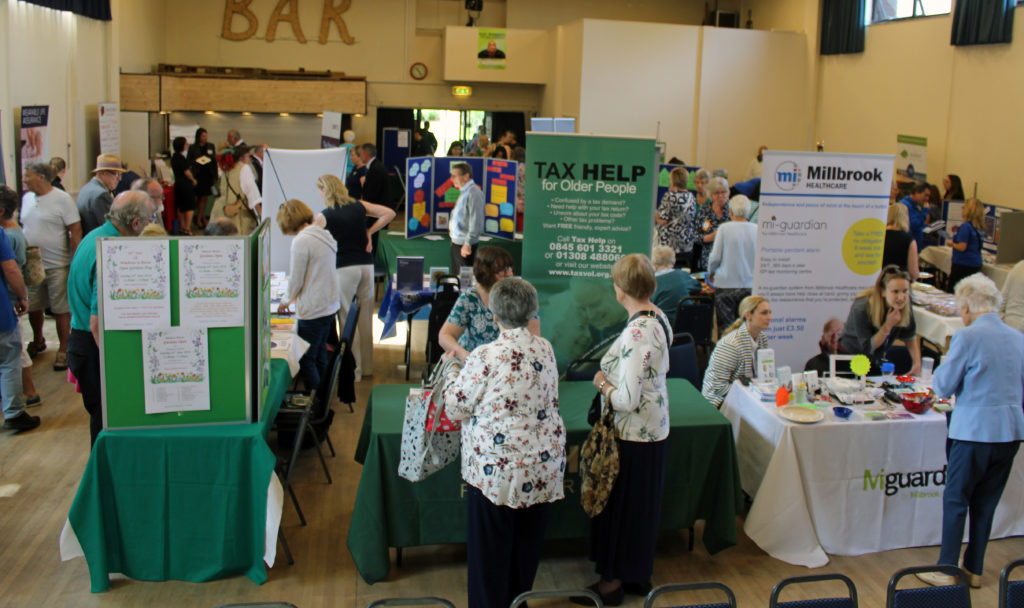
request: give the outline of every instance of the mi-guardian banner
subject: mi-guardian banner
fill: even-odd
[[[873,284],[880,269],[893,164],[892,155],[830,154],[774,151],[768,150],[764,154],[754,286],[753,293],[769,298],[773,312],[773,320],[768,331],[769,344],[775,350],[777,365],[787,365],[801,371],[806,361],[819,352],[818,344],[825,322],[834,317],[845,321],[852,303],[858,293]]]

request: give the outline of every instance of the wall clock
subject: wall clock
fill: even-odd
[[[411,77],[416,80],[423,80],[427,76],[428,72],[427,66],[421,62],[416,62],[411,65],[409,71]]]

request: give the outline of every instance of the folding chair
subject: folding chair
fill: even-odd
[[[932,565],[906,568],[896,572],[889,581],[887,592],[886,608],[930,608],[934,607],[949,608],[971,608],[971,601],[967,576],[961,569],[953,566]],[[950,575],[955,576],[958,581],[956,585],[929,587],[897,589],[897,585],[903,577],[924,572],[939,572]]]
[[[549,599],[587,598],[592,601],[597,608],[604,608],[604,604],[598,595],[594,592],[588,589],[579,589],[577,590],[551,590],[527,591],[520,594],[512,601],[510,608],[518,608],[530,600]]]
[[[673,339],[673,344],[669,350],[670,367],[667,378],[680,378],[689,380],[692,385],[700,391],[702,384],[702,375],[698,362],[694,340],[693,336],[687,333],[676,333]]]
[[[1013,570],[1024,565],[1024,559],[1019,559],[1009,563],[1001,572],[999,580],[999,608],[1024,608],[1024,580],[1009,581],[1009,576]]]
[[[736,597],[730,588],[720,582],[697,582],[695,583],[679,583],[662,585],[655,588],[648,594],[644,602],[644,608],[654,608],[655,601],[661,594],[688,591],[713,590],[721,591],[725,596],[725,601],[711,604],[677,604],[673,602],[673,606],[680,608],[737,608]]]
[[[390,606],[443,606],[446,608],[455,608],[453,603],[444,598],[432,596],[421,596],[423,597],[400,598],[387,598],[373,601],[367,604],[366,608],[374,608]]]
[[[770,598],[769,608],[857,608],[858,604],[857,592],[853,581],[843,574],[832,574],[810,575],[786,578],[777,583],[772,590]],[[848,593],[847,597],[834,597],[780,602],[779,597],[784,588],[791,585],[800,585],[823,581],[840,581],[846,585]]]

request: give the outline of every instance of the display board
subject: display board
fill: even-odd
[[[515,228],[515,213],[517,162],[501,159],[495,159],[487,158],[486,163],[485,183],[481,186],[484,190],[485,198],[485,218],[484,233],[490,235],[508,239],[514,238]]]
[[[605,338],[620,331],[627,315],[616,299],[610,278],[610,268],[621,256],[632,253],[650,254],[655,188],[655,141],[651,139],[539,133],[529,132],[527,137],[530,154],[527,162],[526,197],[530,202],[525,217],[522,276],[538,289],[543,336],[552,343],[560,369]]]
[[[270,219],[265,219],[249,238],[250,255],[253,262],[251,270],[251,281],[253,297],[251,302],[252,312],[249,328],[252,359],[256,364],[252,392],[254,397],[252,419],[261,421],[266,403],[270,380],[271,340],[270,316],[273,310],[271,306],[270,233]]]
[[[518,163],[501,159],[474,157],[429,157],[408,158],[406,162],[408,182],[406,193],[405,230],[406,238],[415,238],[438,232],[447,233],[449,219],[459,196],[459,191],[450,179],[451,165],[464,162],[470,165],[474,182],[483,190],[485,201],[484,235],[513,240],[515,233],[515,218],[516,176]]]
[[[99,310],[101,387],[104,428],[113,429],[247,422],[252,420],[251,399],[252,388],[248,372],[252,368],[251,335],[245,330],[250,323],[251,274],[253,252],[248,237],[124,237],[97,239],[97,286]],[[123,307],[114,315],[109,302],[135,299],[145,315],[160,303],[168,308],[169,326],[150,325],[142,329],[111,329],[131,322],[133,315],[129,305]],[[155,280],[149,289],[131,286],[149,273],[155,276],[166,275],[166,291]],[[235,326],[221,325],[235,307],[243,313]],[[163,246],[167,256],[146,254],[156,245]],[[127,257],[128,262],[110,263],[116,256]],[[182,313],[183,302],[191,312]],[[142,255],[131,255],[134,248]]]
[[[393,127],[387,127],[382,130],[383,143],[380,151],[381,159],[389,174],[393,171],[402,172],[411,153],[412,135],[410,130]]]
[[[818,343],[825,322],[834,317],[845,321],[857,293],[874,284],[881,265],[893,163],[892,155],[833,154],[766,150],[764,155],[753,293],[767,298],[772,308],[772,321],[767,333],[769,346],[775,350],[776,367],[787,365],[801,371],[806,361],[819,353]]]
[[[996,255],[1000,238],[1000,217],[1005,214],[1017,213],[1019,210],[985,204],[985,213],[984,217],[985,229],[982,233],[982,251]],[[966,201],[943,201],[943,213],[942,218],[945,222],[945,231],[952,237],[963,222],[962,211]],[[944,243],[948,239],[943,239]]]
[[[418,157],[407,159],[406,219],[405,226],[406,238],[412,238],[424,235],[432,232],[436,224],[433,191],[434,157]],[[446,224],[437,230],[448,229]]]

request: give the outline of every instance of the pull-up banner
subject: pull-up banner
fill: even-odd
[[[776,351],[776,365],[788,365],[801,371],[806,361],[819,352],[818,344],[825,322],[834,316],[845,322],[853,301],[860,291],[873,285],[880,269],[884,243],[885,226],[893,168],[893,156],[769,151],[764,154],[755,273],[753,293],[767,298],[772,306],[773,318],[767,335],[770,347]]]
[[[530,132],[525,186],[526,195],[522,276],[536,287],[539,295],[542,335],[552,343],[560,369],[603,339],[620,331],[627,316],[616,300],[610,277],[610,267],[622,256],[632,253],[650,254],[651,233],[655,190],[655,140],[647,139]]]

